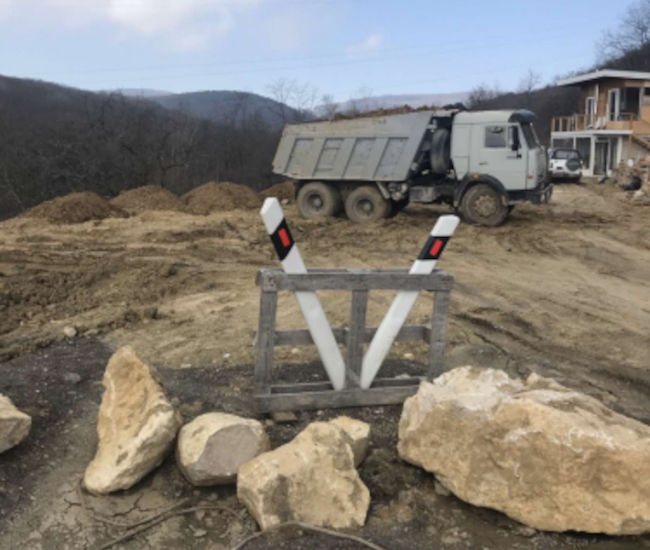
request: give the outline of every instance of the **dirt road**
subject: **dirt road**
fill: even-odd
[[[231,401],[236,412],[251,412],[244,404],[250,390],[259,294],[254,282],[257,269],[276,265],[272,249],[255,209],[198,216],[176,212],[148,212],[125,219],[112,218],[76,225],[56,225],[23,217],[0,224],[0,361],[4,361],[0,379],[11,380],[13,369],[33,369],[30,375],[38,378],[37,357],[41,370],[48,360],[27,354],[64,340],[63,327],[74,327],[84,342],[99,340],[110,348],[130,343],[145,359],[161,367],[190,416]],[[518,206],[506,226],[490,229],[461,225],[439,265],[457,279],[451,302],[447,360],[449,366],[468,364],[497,367],[520,376],[535,371],[597,397],[615,409],[650,424],[650,208],[635,206],[613,187],[591,184],[558,186],[550,206]],[[358,412],[376,429],[375,457],[361,474],[369,480],[376,517],[369,532],[390,548],[416,548],[427,530],[404,511],[423,506],[443,509],[444,526],[435,523],[437,548],[473,548],[469,542],[502,549],[505,539],[497,533],[507,521],[502,516],[434,497],[433,488],[420,495],[415,489],[426,481],[396,458],[394,443],[398,407]],[[437,216],[448,211],[441,207],[410,207],[394,218],[361,227],[345,220],[305,221],[290,204],[285,210],[308,266],[328,267],[409,267]],[[346,325],[349,313],[349,295],[330,291],[321,295],[332,324]],[[519,541],[513,548],[544,548],[585,547],[587,540],[545,535]],[[76,428],[67,419],[64,423],[79,440],[73,461],[80,469],[93,451],[92,430]],[[278,309],[281,328],[304,326],[293,296],[282,296]],[[375,293],[369,301],[369,323],[377,323],[388,307],[392,293]],[[280,350],[277,358],[286,363],[305,363],[316,359],[312,349]],[[96,385],[90,383],[79,413],[83,423],[93,421]],[[423,362],[427,352],[425,345],[402,344],[390,356],[398,363],[407,351]],[[427,322],[432,308],[430,295],[422,295],[411,316],[414,322]],[[622,542],[594,538],[599,548],[635,548],[649,543],[647,539]],[[30,516],[29,507],[22,501],[17,521],[23,526],[45,522],[43,513]],[[289,439],[299,427],[277,428],[276,441]],[[403,486],[382,490],[392,474]],[[101,377],[100,360],[88,376],[95,382]],[[72,366],[83,361],[69,344]],[[397,524],[406,534],[403,541],[390,530]],[[198,536],[189,547],[207,548]],[[310,413],[300,416],[300,426],[315,416]],[[158,476],[173,476],[170,464]],[[19,395],[15,399],[20,406],[29,400]],[[243,520],[242,533],[254,528]],[[209,393],[201,383],[210,380]],[[221,495],[232,504],[232,494]],[[45,490],[42,499],[54,498]],[[61,490],[60,480],[51,482]]]

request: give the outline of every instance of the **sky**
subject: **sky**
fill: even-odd
[[[51,81],[84,89],[99,90],[142,88],[175,92],[231,89],[270,95],[270,86],[281,79],[307,85],[319,95],[331,94],[337,102],[361,95],[465,92],[482,83],[506,90],[517,88],[529,69],[540,75],[542,84],[552,82],[555,77],[593,64],[597,56],[597,42],[605,29],[614,27],[630,1],[592,0],[479,0],[471,1],[407,0],[0,0],[0,74]]]

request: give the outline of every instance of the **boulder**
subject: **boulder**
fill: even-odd
[[[31,426],[31,417],[17,409],[9,398],[0,393],[0,453],[1,453],[17,445],[21,442],[28,436]]]
[[[339,528],[359,527],[364,524],[370,501],[369,491],[360,478],[354,466],[354,456],[348,435],[340,428],[328,422],[316,422],[309,425],[290,442],[274,450],[260,455],[240,467],[237,480],[237,494],[263,530],[287,521],[301,521],[312,525]]]
[[[182,428],[178,437],[176,457],[179,468],[190,483],[201,486],[234,483],[240,466],[270,448],[269,439],[261,423],[255,420],[224,413],[214,412],[199,416]]]
[[[435,474],[439,481],[460,498],[475,505],[500,510],[512,518],[537,529],[555,531],[571,530],[606,534],[638,534],[650,530],[650,427],[612,411],[593,398],[562,386],[554,381],[532,374],[524,381],[514,380],[499,370],[462,367],[443,374],[431,383],[423,382],[416,395],[406,400],[400,421],[398,451],[403,459]]]
[[[177,432],[181,424],[181,418],[167,399],[160,385],[154,380],[152,369],[140,360],[131,348],[125,347],[117,351],[110,359],[103,377],[104,392],[99,412],[97,428],[99,439],[96,455],[85,471],[84,486],[91,493],[104,494],[131,487],[161,463],[172,447]]]
[[[362,421],[346,416],[339,416],[329,422],[342,429],[350,439],[350,443],[353,453],[355,467],[358,467],[365,457],[367,453],[370,429],[370,425]]]

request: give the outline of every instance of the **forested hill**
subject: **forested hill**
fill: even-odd
[[[210,180],[235,181],[260,189],[272,181],[270,166],[281,127],[272,121],[274,116],[263,113],[263,103],[256,99],[254,108],[248,108],[246,99],[239,98],[242,107],[236,117],[217,117],[207,120],[192,113],[165,108],[149,99],[126,97],[120,94],[94,93],[44,82],[0,76],[0,219],[4,219],[40,202],[68,192],[90,190],[105,196],[113,196],[125,189],[147,184],[159,184],[179,193]],[[212,96],[211,104],[215,106],[216,97]]]
[[[151,96],[149,99],[169,109],[179,110],[190,114],[198,118],[209,120],[219,123],[240,122],[251,117],[258,117],[263,121],[271,126],[282,127],[287,122],[298,120],[301,116],[298,111],[270,98],[247,92],[233,91],[204,91],[187,93]]]

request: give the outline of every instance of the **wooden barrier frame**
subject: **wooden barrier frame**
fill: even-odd
[[[449,297],[454,281],[452,276],[438,269],[427,275],[410,275],[407,270],[326,269],[310,269],[307,274],[287,274],[280,269],[261,269],[256,282],[261,290],[259,324],[257,339],[257,360],[254,378],[254,396],[258,410],[264,412],[376,405],[397,404],[416,392],[419,384],[423,379],[431,379],[444,372],[444,358]],[[277,291],[315,291],[319,290],[348,290],[352,291],[350,327],[333,328],[336,341],[347,345],[346,386],[343,390],[334,391],[329,381],[313,383],[274,384],[271,379],[274,347],[313,344],[309,330],[276,330]],[[376,378],[369,389],[360,389],[359,382],[364,343],[370,342],[377,328],[366,327],[366,313],[369,290],[426,290],[434,292],[434,307],[431,326],[414,325],[402,327],[395,341],[414,341],[423,340],[430,343],[429,363],[426,375],[395,378]]]

